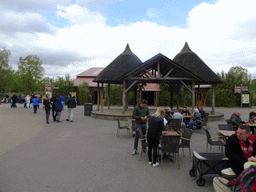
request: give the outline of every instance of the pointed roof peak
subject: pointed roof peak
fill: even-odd
[[[128,42],[126,46],[126,47],[123,53],[132,53],[131,49],[130,48]]]
[[[180,53],[187,52],[193,52],[188,45],[188,43],[186,41],[185,44],[183,48]]]

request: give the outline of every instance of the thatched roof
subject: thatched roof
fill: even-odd
[[[173,61],[174,61],[187,69],[204,81],[201,83],[210,83],[208,84],[215,83],[222,83],[222,82],[218,76],[199,58],[189,47],[187,43],[188,42],[186,42],[182,50],[174,57]]]
[[[194,79],[197,81],[201,82],[201,79],[189,71],[189,70],[177,63],[160,53],[144,62],[142,65],[138,66],[120,78],[129,79],[129,77],[139,77],[144,76],[146,70],[147,71],[153,71],[151,70],[157,71],[158,67],[158,64],[160,64],[160,72],[162,77],[166,76],[167,72],[168,73],[170,74],[166,77],[179,78],[185,78],[183,79],[189,78]],[[161,80],[157,81],[159,80],[153,78],[149,78],[147,82],[152,82],[157,83],[162,82]],[[166,83],[167,82],[176,82],[175,80],[171,80],[171,81],[167,79]],[[171,73],[168,72],[171,70]]]
[[[94,80],[94,82],[105,83],[113,83],[120,84],[122,83],[122,79],[119,78],[136,67],[142,64],[141,60],[132,52],[129,46],[129,44],[127,44],[126,48],[122,54],[121,54],[115,59],[103,70],[101,72]]]

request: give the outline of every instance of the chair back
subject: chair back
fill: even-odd
[[[218,129],[221,130],[233,130],[233,128],[231,124],[218,124]]]
[[[190,139],[191,139],[193,132],[193,130],[189,129],[184,129],[184,132],[183,132],[181,140],[182,147],[183,146],[190,147]],[[186,138],[184,139],[182,139],[182,138]],[[189,140],[187,140],[188,138]]]
[[[200,126],[206,126],[208,121],[208,115],[206,115],[203,119],[202,125]]]
[[[118,124],[118,128],[120,128],[120,121],[121,120],[117,119]]]
[[[210,144],[212,144],[211,136],[208,130],[204,128],[207,138],[207,142]]]
[[[175,131],[179,130],[181,127],[181,119],[177,118],[172,118],[170,121],[171,128]]]
[[[166,135],[162,137],[161,142],[161,151],[167,153],[178,153],[179,151],[180,136],[178,136]]]
[[[166,126],[165,130],[168,131],[172,131],[171,125],[170,124],[166,124]]]

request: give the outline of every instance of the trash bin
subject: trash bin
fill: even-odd
[[[84,116],[91,116],[92,107],[92,103],[85,103],[84,106]]]

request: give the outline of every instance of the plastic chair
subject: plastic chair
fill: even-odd
[[[223,139],[223,137],[219,136],[212,137],[212,135],[217,134],[219,133],[212,133],[210,134],[208,130],[204,128],[207,138],[206,153],[208,150],[208,143],[210,146],[210,153],[211,151],[212,146],[217,146],[221,147],[223,153],[223,148],[224,144],[223,142],[219,140],[215,141],[212,140],[217,138],[220,139],[220,138]]]
[[[181,136],[177,136],[167,135],[166,136],[162,136],[161,141],[161,147],[158,149],[161,150],[161,158],[162,170],[163,168],[163,157],[164,153],[169,153],[178,154],[178,169],[180,169],[179,154],[180,137]]]
[[[117,134],[118,138],[120,134],[120,130],[122,129],[126,129],[127,130],[127,134],[130,135],[130,131],[129,124],[128,122],[121,122],[118,118],[117,121],[118,121]]]
[[[193,130],[188,129],[184,129],[184,131],[180,139],[181,139],[181,142],[179,147],[182,148],[183,152],[183,157],[184,155],[184,148],[189,148],[190,160],[191,162],[191,150],[190,145],[191,137],[193,133]]]

